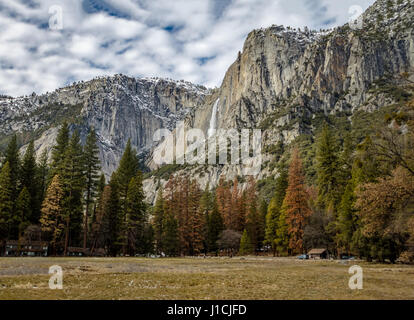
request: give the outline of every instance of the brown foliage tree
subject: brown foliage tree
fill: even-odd
[[[42,231],[46,232],[50,235],[52,248],[55,252],[57,242],[60,240],[62,235],[65,228],[65,221],[62,204],[64,194],[59,175],[55,175],[51,182],[42,205],[40,222],[42,227]]]
[[[304,231],[308,218],[311,214],[308,202],[308,195],[305,182],[305,178],[302,166],[302,162],[299,156],[299,150],[295,148],[292,153],[292,157],[289,169],[288,186],[285,198],[282,206],[282,210],[286,216],[286,220],[288,225],[289,241],[289,248],[294,252],[303,252],[303,239]]]

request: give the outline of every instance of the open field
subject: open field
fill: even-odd
[[[0,299],[189,299],[414,299],[414,266],[372,264],[356,261],[347,264],[336,261],[301,261],[291,258],[259,258],[253,257],[237,258],[179,258],[157,259],[135,258],[0,258]],[[364,268],[363,290],[350,290],[348,286],[350,275],[347,270],[354,263]],[[50,276],[47,271],[51,265],[60,265],[63,270],[63,290],[50,290],[48,284]]]

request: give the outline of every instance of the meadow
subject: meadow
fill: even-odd
[[[0,258],[0,299],[133,299],[137,300],[158,299],[238,299],[242,300],[261,299],[414,299],[414,266],[377,264],[355,261],[303,261],[292,258],[246,257],[224,258],[165,258],[161,259],[141,258]],[[351,276],[348,272],[350,266],[356,264],[363,268],[363,290],[351,290],[348,285]],[[49,267],[53,265],[60,265],[63,271],[63,289],[49,289]]]

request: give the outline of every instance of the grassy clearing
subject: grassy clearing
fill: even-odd
[[[348,286],[349,277],[348,270],[351,264],[346,265],[337,261],[301,261],[289,258],[252,258],[185,258],[163,259],[127,258],[0,258],[0,299],[188,299],[366,299],[414,299],[414,266],[368,264],[364,262],[352,262],[364,268],[364,290],[350,290]],[[51,265],[59,265],[64,269],[63,290],[51,290],[48,285],[49,277],[48,270]]]

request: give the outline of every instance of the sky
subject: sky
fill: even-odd
[[[244,40],[250,31],[275,24],[302,28],[307,25],[310,29],[331,28],[348,22],[355,12],[349,9],[356,5],[365,11],[375,0],[144,0],[0,0],[0,94],[15,96],[26,95],[34,92],[41,94],[81,80],[86,81],[98,76],[108,76],[120,73],[135,77],[165,77],[178,80],[185,80],[210,87],[219,87],[228,67],[235,61],[238,51],[242,50]]]

